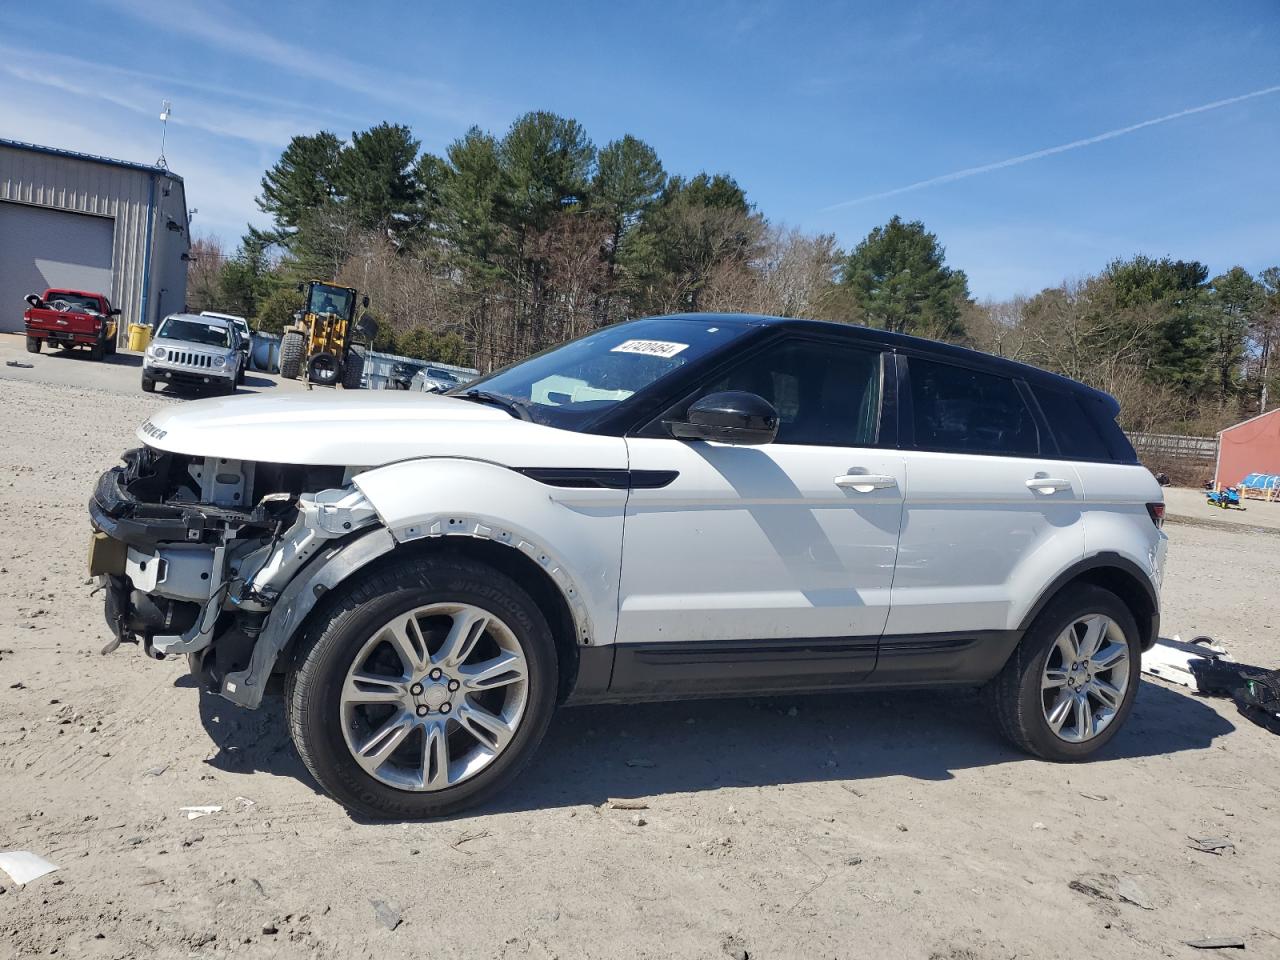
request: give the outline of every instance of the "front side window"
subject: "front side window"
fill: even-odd
[[[876,443],[880,400],[880,353],[830,342],[793,340],[769,347],[712,381],[698,396],[724,391],[745,391],[759,395],[771,403],[780,416],[776,443],[827,446],[868,446]]]
[[[1001,455],[1036,455],[1039,451],[1039,438],[1035,420],[1013,380],[1005,377],[914,357],[908,359],[915,449]]]
[[[488,394],[518,402],[533,421],[570,429],[582,429],[637,393],[651,388],[680,369],[727,346],[748,332],[746,324],[657,318],[610,326],[450,391],[461,397]]]
[[[196,319],[184,319],[177,317],[169,317],[164,320],[157,334],[157,338],[165,338],[217,347],[227,347],[230,343],[229,330],[226,326],[210,324]]]

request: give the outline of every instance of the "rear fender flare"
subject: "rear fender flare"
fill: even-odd
[[[1039,614],[1058,593],[1071,582],[1082,578],[1098,583],[1090,575],[1104,575],[1109,571],[1114,571],[1133,583],[1150,608],[1146,611],[1134,610],[1135,619],[1146,628],[1146,635],[1140,639],[1143,650],[1151,648],[1158,636],[1159,628],[1159,595],[1149,573],[1133,560],[1114,552],[1101,552],[1076,562],[1060,573],[1038,597],[1025,613],[1018,628],[1025,633]],[[1120,596],[1132,607],[1129,597]]]

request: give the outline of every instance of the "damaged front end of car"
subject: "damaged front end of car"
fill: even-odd
[[[350,481],[357,467],[276,464],[184,455],[142,446],[123,455],[123,464],[102,474],[88,506],[94,531],[90,552],[90,573],[105,591],[105,616],[114,638],[104,653],[124,642],[140,642],[146,654],[157,659],[186,653],[193,673],[208,687],[242,706],[257,707],[278,655],[294,629],[348,564],[331,562],[339,551],[368,540],[350,554],[362,561],[386,551],[392,542],[366,498]]]

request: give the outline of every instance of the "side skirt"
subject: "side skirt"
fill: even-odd
[[[905,636],[779,639],[775,640],[667,642],[581,647],[582,660],[577,683],[566,704],[708,698],[859,689],[981,685],[998,673],[1022,637],[1020,629]]]

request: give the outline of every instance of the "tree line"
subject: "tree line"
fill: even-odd
[[[579,122],[544,111],[521,115],[501,136],[473,127],[438,156],[424,150],[407,126],[383,123],[344,139],[329,131],[294,138],[262,178],[257,204],[272,222],[268,229],[251,228],[231,255],[208,237],[193,244],[188,297],[193,308],[217,308],[250,316],[265,330],[279,329],[298,307],[297,280],[310,277],[341,282],[369,294],[380,326],[378,348],[490,370],[604,325],[637,316],[680,311],[741,311],[849,322],[965,344],[1057,371],[1105,389],[1121,399],[1127,429],[1208,432],[1272,403],[1278,385],[1271,357],[1280,329],[1280,267],[1255,276],[1237,266],[1215,277],[1205,263],[1138,256],[1109,263],[1098,274],[1011,300],[974,302],[964,272],[947,265],[943,244],[921,224],[894,217],[846,252],[831,234],[811,234],[769,221],[726,172],[684,175],[668,171],[652,147],[630,134],[596,147]]]

